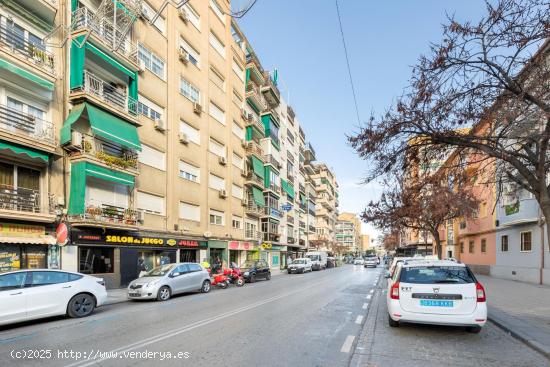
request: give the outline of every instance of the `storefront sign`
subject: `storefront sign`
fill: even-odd
[[[250,242],[232,241],[228,243],[228,248],[231,250],[238,250],[255,251],[259,248],[254,244]]]
[[[88,244],[92,243],[100,245],[137,246],[171,247],[198,249],[204,249],[208,247],[206,241],[201,241],[177,238],[172,237],[154,236],[145,235],[141,233],[117,232],[108,232],[105,234],[94,232],[89,232],[78,230],[73,237],[76,244]]]
[[[272,244],[268,243],[264,243],[261,245],[262,249],[266,250],[264,249],[270,249],[272,248]]]
[[[56,241],[58,245],[63,246],[67,244],[68,240],[68,228],[66,224],[64,223],[60,223],[57,228],[56,231]]]
[[[45,235],[45,227],[37,225],[31,225],[12,223],[0,223],[0,236],[11,237],[22,237],[39,238]]]

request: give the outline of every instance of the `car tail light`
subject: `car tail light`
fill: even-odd
[[[390,291],[390,298],[393,299],[398,300],[399,298],[399,282],[397,282],[393,284]]]
[[[478,282],[476,282],[476,290],[477,302],[486,302],[486,296],[485,291],[482,285]]]

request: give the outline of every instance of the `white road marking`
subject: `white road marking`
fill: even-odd
[[[366,296],[366,299],[371,299],[372,295],[370,294]]]
[[[250,310],[261,306],[268,303],[273,302],[278,300],[314,287],[323,283],[323,281],[319,281],[293,291],[277,295],[267,299],[253,303],[247,306],[241,307],[212,317],[204,319],[170,331],[159,334],[113,350],[105,353],[108,355],[112,355],[116,353],[121,354],[147,346],[173,337],[212,323]],[[93,365],[105,360],[109,358],[94,358],[87,360],[76,362],[68,365],[65,367],[73,367],[77,366],[82,367]],[[352,343],[354,337],[352,337]]]
[[[358,315],[355,321],[356,324],[361,324],[363,320],[363,316],[362,315]]]
[[[369,293],[371,293],[371,295],[374,291],[372,288]]]
[[[344,353],[349,353],[351,349],[355,336],[349,335],[348,335],[341,349],[341,352]]]
[[[362,307],[362,309],[367,309],[368,307],[368,303],[364,303]]]

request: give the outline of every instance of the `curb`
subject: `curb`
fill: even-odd
[[[510,334],[511,336],[525,344],[539,353],[549,360],[550,360],[550,351],[543,345],[534,340],[531,339],[523,333],[515,331],[504,322],[499,319],[492,316],[488,316],[488,320],[504,331]]]

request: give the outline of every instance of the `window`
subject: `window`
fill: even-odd
[[[164,109],[141,95],[138,95],[138,113],[155,121],[161,119],[164,113]]]
[[[209,78],[212,83],[218,88],[222,91],[225,91],[225,82],[224,78],[217,70],[212,67],[210,69]]]
[[[94,274],[113,273],[114,267],[114,248],[86,247],[78,246],[79,256],[79,272],[85,274]]]
[[[487,216],[487,202],[483,202],[480,204],[480,208],[479,210],[481,219]]]
[[[138,159],[140,163],[156,168],[160,170],[165,171],[166,170],[165,163],[165,153],[157,150],[146,145],[142,145],[142,151],[138,153]]]
[[[238,155],[234,152],[233,153],[232,162],[234,166],[242,170],[244,169],[244,159]]]
[[[180,133],[182,133],[186,134],[189,140],[190,141],[198,145],[200,145],[200,131],[187,123],[183,121],[180,121]]]
[[[127,209],[129,206],[129,197],[128,186],[98,179],[94,177],[87,177],[85,197],[86,206],[100,207],[104,205]]]
[[[215,140],[211,138],[210,139],[209,144],[209,148],[210,152],[217,155],[221,157],[226,157],[226,155],[225,146],[219,143]]]
[[[257,224],[255,223],[245,222],[245,238],[256,238],[258,237],[257,228]]]
[[[186,3],[183,7],[187,12],[188,17],[190,22],[194,25],[197,30],[200,30],[200,16],[195,10],[189,3]]]
[[[523,252],[528,252],[532,251],[532,233],[533,232],[530,231],[526,232],[521,232],[521,246],[520,251]]]
[[[201,206],[192,204],[181,202],[180,201],[179,208],[179,216],[181,219],[195,221],[199,222],[200,220],[200,207]]]
[[[475,244],[473,240],[471,241],[469,241],[469,253],[474,253],[474,248]]]
[[[238,229],[238,230],[242,229],[242,218],[237,216],[233,216],[232,219],[232,228],[234,229]]]
[[[188,163],[181,161],[179,163],[179,175],[180,177],[193,182],[200,183],[200,168],[197,167]]]
[[[209,187],[216,190],[220,190],[225,189],[225,179],[213,174],[210,174],[209,177]]]
[[[210,116],[214,118],[217,121],[224,125],[226,124],[225,117],[225,112],[218,107],[217,105],[212,102],[210,102],[209,112]]]
[[[186,51],[189,55],[189,62],[198,67],[199,67],[200,59],[200,55],[198,51],[182,38],[180,38],[180,48],[181,48]]]
[[[210,44],[224,59],[225,57],[225,48],[224,44],[220,41],[218,37],[212,33],[210,33]]]
[[[501,237],[501,251],[503,252],[507,252],[508,250],[508,235],[504,235],[502,236]]]
[[[142,2],[142,13],[146,19],[151,20],[157,12],[157,11],[153,9],[150,5],[144,2]],[[165,22],[164,18],[160,17],[158,17],[156,21],[155,21],[153,25],[163,34],[165,33]]]
[[[233,89],[233,98],[232,100],[235,105],[240,109],[243,108],[243,98],[237,90]]]
[[[234,58],[232,68],[236,75],[244,82],[244,69],[240,65]]]
[[[243,192],[243,188],[237,185],[233,184],[232,185],[232,193],[233,197],[237,198],[242,200],[244,196]]]
[[[460,253],[464,253],[464,242],[460,242]]]
[[[22,272],[18,273],[14,273],[10,274],[0,275],[0,291],[10,290],[14,289],[23,288],[25,281],[27,272]]]
[[[32,277],[31,286],[39,286],[50,285],[54,284],[65,283],[69,281],[69,273],[62,272],[42,271],[32,271]]]
[[[481,251],[482,253],[486,253],[487,251],[487,246],[486,239],[481,239]]]
[[[466,221],[461,221],[459,225],[459,227],[461,230],[466,229]]]
[[[164,197],[159,196],[150,194],[143,192],[137,191],[137,208],[151,214],[164,215],[165,211],[165,201]]]
[[[210,208],[209,217],[210,224],[219,225],[223,226],[225,221],[224,220],[224,212],[218,211],[211,209]]]
[[[146,48],[142,43],[138,43],[138,58],[145,68],[147,69],[164,80],[165,77],[164,72],[165,65],[164,61],[157,56]]]
[[[233,121],[232,132],[240,139],[245,139],[245,130],[235,121]]]
[[[224,24],[225,24],[225,17],[224,13],[221,9],[221,8],[215,0],[210,0],[210,5],[213,11],[221,22]]]
[[[180,83],[180,93],[187,98],[193,102],[200,103],[200,90],[184,78],[181,78]]]

